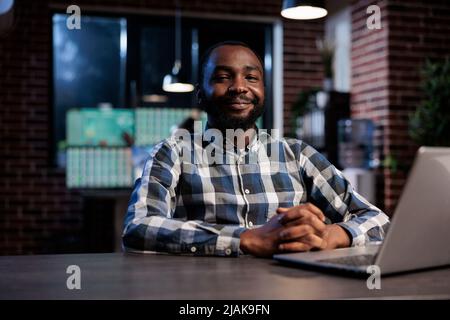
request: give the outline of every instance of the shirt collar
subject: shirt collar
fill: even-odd
[[[244,150],[242,151],[237,150],[237,148],[234,148],[234,154],[244,154],[248,152],[249,151],[256,152],[260,146],[261,144],[261,138],[264,134],[265,138],[270,135],[264,130],[260,130],[256,124],[255,125],[255,130],[256,132],[251,139],[251,140]],[[210,144],[212,144],[215,148],[220,150],[224,148],[224,145],[220,145],[218,142],[214,141],[203,141],[203,147],[205,147]],[[208,130],[209,129],[215,129],[208,124],[208,121],[205,126],[204,132]],[[226,144],[226,137],[224,134],[223,139],[223,143]],[[232,150],[225,150],[228,152],[232,152]],[[232,144],[231,140],[229,143]]]

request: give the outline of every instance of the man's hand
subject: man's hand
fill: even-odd
[[[289,252],[308,251],[312,249],[331,249],[343,247],[348,247],[350,244],[350,239],[345,231],[339,225],[325,225],[325,217],[322,211],[310,203],[288,208],[277,208],[278,215],[274,216],[265,224],[258,228],[247,230],[241,234],[240,241],[240,247],[243,252],[262,257],[271,257],[273,254],[281,252]]]
[[[278,208],[277,212],[280,216],[280,223],[285,227],[284,230],[280,232],[280,237],[283,243],[279,244],[279,249],[283,251],[308,251],[314,248],[323,249],[327,248],[327,242],[324,236],[326,230],[325,217],[321,210],[312,204],[309,203],[289,208]]]
[[[308,251],[312,249],[331,249],[343,247],[348,247],[350,244],[350,239],[345,231],[339,225],[325,225],[325,217],[322,211],[311,203],[308,203],[289,208],[278,208],[277,212],[281,217],[279,221],[285,228],[280,233],[281,242],[277,248],[282,251]]]
[[[271,257],[275,253],[279,252],[278,246],[281,240],[279,235],[284,228],[279,221],[280,216],[274,215],[268,222],[262,226],[254,229],[250,229],[243,232],[240,237],[240,248],[244,253],[248,253],[256,256],[263,257]]]

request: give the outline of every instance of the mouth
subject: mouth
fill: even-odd
[[[232,110],[233,111],[240,111],[248,109],[248,108],[253,104],[249,102],[237,101],[229,101],[231,102],[227,104],[228,109]]]

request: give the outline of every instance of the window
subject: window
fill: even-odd
[[[351,51],[351,9],[347,7],[327,17],[325,31],[326,37],[332,41],[335,46],[334,63],[333,67],[334,71],[334,87],[337,91],[346,92],[350,92],[351,64],[351,59],[350,55]]]
[[[69,30],[66,26],[66,15],[56,13],[53,17],[53,93],[54,103],[53,114],[54,138],[55,148],[60,142],[65,140],[66,124],[66,111],[75,108],[95,108],[101,103],[107,103],[115,107],[123,107],[125,100],[125,67],[126,45],[122,39],[126,34],[126,20],[122,18],[111,18],[88,16],[81,16],[82,29]]]

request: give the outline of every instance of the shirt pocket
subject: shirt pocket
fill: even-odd
[[[306,198],[305,190],[303,182],[300,175],[299,171],[294,168],[288,168],[288,166],[281,164],[275,164],[271,166],[271,180],[274,190],[277,195],[280,206],[286,207],[290,207],[298,205],[304,202]]]
[[[293,179],[295,179],[291,172],[289,172],[286,166],[282,164],[275,163],[270,165],[271,171],[270,176],[273,186],[275,192],[285,192],[294,191],[294,186]]]

